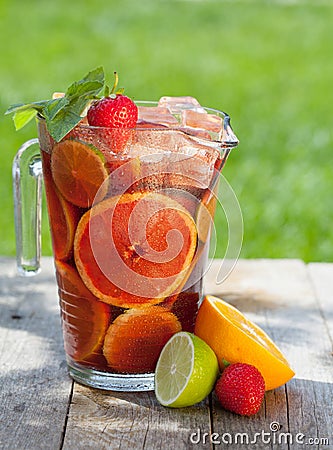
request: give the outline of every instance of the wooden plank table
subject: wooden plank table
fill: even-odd
[[[251,448],[333,448],[333,264],[319,263],[304,264],[301,260],[240,260],[231,274],[222,284],[215,283],[222,262],[214,259],[205,279],[205,292],[222,297],[238,308],[268,332],[288,358],[297,375],[287,385],[266,393],[263,407],[256,416],[246,418],[224,411],[217,403],[214,394],[201,403],[189,408],[174,410],[160,406],[152,393],[120,393],[94,390],[75,383],[68,377],[63,349],[52,260],[44,257],[42,273],[33,279],[17,277],[14,259],[0,258],[0,394],[1,398],[0,419],[0,449],[13,450],[137,449],[206,449],[227,446],[232,449]]]

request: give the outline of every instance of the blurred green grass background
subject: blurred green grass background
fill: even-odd
[[[333,261],[332,144],[333,3],[313,0],[294,2],[255,0],[177,1],[167,0],[82,2],[77,0],[46,2],[42,0],[10,1],[0,0],[1,25],[0,30],[1,61],[0,84],[0,157],[2,172],[0,183],[1,206],[0,213],[1,240],[0,254],[13,255],[15,251],[12,198],[11,163],[17,148],[26,140],[37,135],[33,124],[16,133],[11,118],[2,114],[11,103],[49,98],[53,91],[62,91],[74,80],[79,79],[92,68],[103,65],[111,76],[115,69],[120,75],[120,85],[126,87],[126,93],[136,99],[156,100],[163,95],[193,95],[204,105],[227,111],[232,116],[232,125],[241,143],[231,154],[223,173],[238,197],[244,219],[244,238],[241,257],[301,258],[307,261]],[[51,254],[51,249],[45,209],[43,220],[43,254]],[[218,211],[216,222],[217,233],[223,226],[222,211]],[[223,257],[223,246],[218,244],[216,256]]]

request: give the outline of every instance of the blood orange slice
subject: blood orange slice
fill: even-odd
[[[196,250],[197,240],[196,226],[191,216],[180,204],[164,195],[156,193],[133,193],[111,198],[98,204],[82,216],[77,228],[74,244],[74,255],[78,270],[86,286],[99,298],[105,302],[125,308],[143,306],[160,303],[178,287],[187,274]]]
[[[74,359],[80,361],[96,355],[101,348],[110,319],[110,307],[96,298],[85,286],[75,268],[63,262],[56,261],[57,278],[59,289],[65,349],[67,354]]]
[[[97,193],[98,197],[101,201],[106,194],[108,188],[105,181],[109,175],[105,167],[105,160],[103,154],[93,147],[74,140],[65,140],[55,145],[52,152],[51,163],[51,168],[54,181],[57,187],[65,199],[80,207],[86,208],[91,206],[96,200]]]
[[[157,306],[153,306],[145,309],[132,309],[125,313],[117,317],[108,329],[104,342],[103,351],[105,357],[110,367],[114,370],[124,373],[140,373],[153,372],[155,368],[159,355],[163,347],[172,335],[181,330],[181,326],[175,315],[161,307]]]
[[[47,197],[47,202],[49,213],[49,218],[53,247],[53,251],[56,259],[61,260],[68,260],[72,255],[75,230],[80,217],[80,213],[79,209],[71,203],[64,199],[53,183],[50,171],[50,155],[44,152],[42,152],[43,157],[44,181]]]

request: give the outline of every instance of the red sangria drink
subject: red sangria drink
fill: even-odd
[[[162,97],[158,103],[133,102],[121,94],[115,94],[92,102],[86,115],[60,139],[55,139],[50,130],[47,118],[40,114],[38,120],[39,141],[59,295],[65,349],[70,374],[77,381],[97,388],[117,390],[150,390],[154,388],[154,371],[161,350],[172,335],[182,330],[193,332],[196,315],[202,296],[202,282],[207,263],[211,228],[215,209],[220,172],[231,149],[238,143],[230,127],[228,116],[221,112],[204,108],[192,97]]]

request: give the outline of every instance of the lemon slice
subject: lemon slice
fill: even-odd
[[[190,406],[203,400],[212,390],[219,374],[219,370],[217,358],[212,349],[201,339],[191,333],[185,332],[178,332],[171,337],[164,347],[159,357],[155,371],[155,392],[157,400],[164,406],[172,407],[176,408]]]

